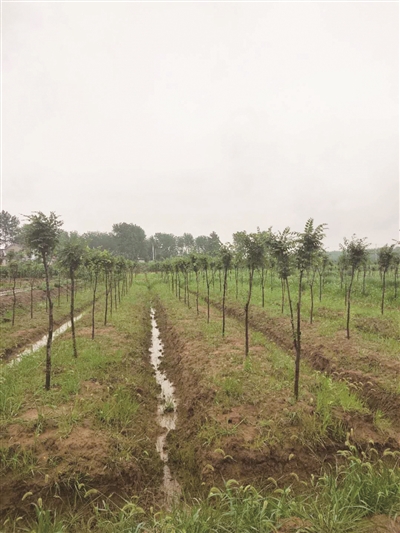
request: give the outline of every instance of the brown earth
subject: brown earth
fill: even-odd
[[[400,438],[400,395],[388,389],[388,384],[395,384],[400,382],[400,362],[365,347],[360,355],[359,340],[355,335],[349,339],[345,338],[345,331],[340,331],[332,338],[318,336],[313,326],[304,321],[302,325],[302,355],[311,365],[315,369],[326,373],[337,379],[352,383],[356,391],[366,402],[369,407],[375,411],[379,409],[390,419]],[[263,334],[282,348],[288,351],[294,351],[290,324],[287,318],[269,316],[265,310],[254,306],[250,308],[249,319],[250,327]],[[238,304],[230,302],[226,309],[227,315],[236,318],[244,323],[244,308]],[[378,368],[379,377],[372,373],[354,369],[366,364],[373,368]],[[213,301],[212,305],[221,310],[221,303]]]
[[[2,471],[0,494],[0,517],[27,516],[32,515],[33,505],[41,498],[46,506],[60,511],[83,508],[91,501],[103,498],[110,503],[123,504],[135,495],[140,495],[140,505],[158,505],[162,471],[162,465],[155,448],[156,437],[159,430],[155,415],[157,407],[156,388],[147,351],[150,343],[150,332],[147,340],[132,340],[131,336],[110,325],[106,328],[96,328],[96,335],[104,334],[107,338],[107,350],[104,355],[112,356],[115,351],[125,350],[126,354],[120,363],[112,360],[105,364],[106,369],[99,379],[95,377],[81,381],[79,393],[72,396],[71,400],[54,406],[35,407],[34,398],[10,425],[0,427],[0,463]],[[119,386],[127,388],[140,405],[134,423],[123,430],[101,422],[97,412]],[[78,337],[91,337],[90,319],[86,317],[78,327]],[[146,308],[132,311],[143,315],[143,321],[149,322]],[[141,355],[131,356],[130,347],[132,343]],[[81,405],[85,415],[80,416]]]
[[[179,401],[177,430],[168,436],[171,467],[182,477],[182,470],[193,472],[193,485],[199,477],[206,486],[221,484],[222,480],[234,479],[262,487],[271,484],[270,477],[283,484],[297,480],[308,480],[311,473],[319,474],[322,465],[335,463],[336,452],[344,447],[344,441],[337,442],[334,438],[329,438],[319,446],[307,447],[297,439],[300,428],[296,424],[283,426],[284,440],[264,439],[260,434],[260,420],[266,417],[279,421],[283,412],[294,413],[300,408],[306,415],[313,412],[313,407],[305,403],[289,406],[285,392],[274,392],[266,395],[267,401],[266,405],[244,403],[231,408],[217,405],[215,400],[219,392],[203,379],[205,373],[212,376],[221,373],[232,350],[243,351],[243,339],[238,337],[232,338],[232,333],[211,355],[200,333],[187,335],[185,326],[192,318],[176,320],[168,309],[158,300],[156,307],[158,322],[166,354],[165,365],[167,373],[175,385]],[[337,413],[337,417],[349,432],[353,430],[358,446],[367,447],[369,440],[373,440],[377,449],[388,447],[399,448],[400,443],[393,438],[388,439],[378,433],[374,426],[372,416],[364,416],[359,414]],[[218,440],[218,446],[201,443],[202,426],[215,422],[218,431],[225,433]]]
[[[48,320],[46,315],[44,322],[31,327],[19,328],[12,334],[13,344],[12,348],[5,348],[3,353],[0,353],[0,360],[8,361],[17,355],[27,347],[41,339],[48,332]],[[17,307],[24,309],[28,318],[30,306],[30,291],[26,292],[22,292],[18,294]],[[6,320],[3,315],[12,308],[12,296],[4,296],[0,298],[0,322]],[[70,316],[69,312],[59,316],[54,316],[54,329],[56,329],[69,320]],[[46,301],[46,292],[41,290],[34,290],[34,305]],[[51,290],[55,313],[57,313],[57,308],[58,288]],[[84,306],[77,306],[75,312],[77,314],[92,305],[90,301]],[[66,289],[61,288],[60,295],[62,298],[66,293]],[[98,295],[96,302],[100,297]]]

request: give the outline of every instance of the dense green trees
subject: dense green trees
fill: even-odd
[[[102,232],[85,232],[82,236],[86,242],[87,246],[93,249],[108,250],[109,252],[116,253],[117,249],[117,245],[115,237],[112,233]]]
[[[118,254],[132,260],[145,259],[146,257],[146,235],[144,230],[139,226],[135,224],[130,224],[123,222],[124,223],[113,224],[112,228],[116,243],[116,250]]]
[[[347,308],[346,327],[347,338],[350,339],[350,320],[351,300],[351,296],[355,272],[361,266],[367,261],[368,257],[366,238],[358,238],[353,234],[351,239],[344,238],[344,242],[340,245],[342,252],[342,263],[344,268],[348,270],[349,277],[349,281],[346,292],[346,304]]]
[[[16,242],[20,231],[20,222],[17,217],[12,215],[3,209],[0,213],[0,246],[4,247],[8,245]]]
[[[151,255],[152,259],[157,260],[162,260],[177,256],[177,241],[176,237],[172,234],[168,233],[155,233],[154,236],[149,239],[151,243]]]

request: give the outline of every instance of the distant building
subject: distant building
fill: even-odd
[[[6,266],[7,264],[7,255],[12,251],[16,253],[21,252],[24,250],[22,245],[14,243],[13,243],[0,250],[0,265],[2,266]]]

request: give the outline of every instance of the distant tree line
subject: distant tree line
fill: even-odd
[[[208,235],[202,235],[195,237],[189,232],[179,236],[169,233],[157,233],[147,238],[144,229],[135,224],[122,222],[113,224],[111,232],[86,232],[80,236],[89,248],[102,250],[135,261],[163,260],[178,256],[184,256],[193,253],[202,253],[213,256],[218,254],[222,244],[218,235],[214,231]],[[12,244],[23,244],[22,233],[23,228],[18,218],[3,210],[0,215],[0,247],[4,248]],[[68,232],[61,230],[60,235],[60,242],[68,238]],[[78,238],[78,233],[72,232]]]

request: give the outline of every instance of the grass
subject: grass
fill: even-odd
[[[18,303],[18,294],[17,296],[17,305],[15,323],[14,327],[11,324],[11,310],[7,310],[0,318],[2,322],[1,328],[2,332],[0,339],[0,360],[11,353],[15,353],[18,349],[22,350],[24,346],[30,344],[47,333],[48,323],[48,315],[45,304],[45,300],[36,301],[34,305],[34,311],[32,320],[30,317],[30,303],[28,302],[24,305]],[[57,300],[57,295],[53,293],[54,315],[55,324],[59,325],[69,319],[70,309],[70,301],[67,301],[65,293],[62,295],[59,306]],[[92,291],[89,287],[85,289],[81,288],[76,294],[75,306],[76,314],[81,310],[89,305],[92,300]]]
[[[89,499],[90,513],[60,516],[50,509],[46,509],[40,499],[34,505],[36,516],[29,523],[30,530],[40,533],[77,532],[131,533],[135,532],[150,533],[274,533],[278,531],[294,531],[298,533],[356,533],[377,531],[373,527],[375,516],[387,515],[395,518],[400,511],[400,471],[398,467],[398,458],[387,452],[381,456],[373,447],[368,453],[360,454],[354,447],[350,446],[339,453],[336,464],[330,471],[312,477],[304,483],[302,492],[297,491],[292,484],[283,489],[276,488],[276,481],[271,478],[268,489],[261,491],[250,485],[243,485],[233,479],[227,480],[222,487],[212,487],[204,498],[193,500],[189,498],[168,510],[158,511],[151,508],[147,511],[133,498],[117,505],[102,495]],[[8,521],[6,532],[19,532],[24,530],[18,521]]]
[[[211,324],[207,323],[203,304],[197,316],[193,297],[191,310],[172,295],[169,288],[150,277],[151,293],[145,283],[136,283],[131,294],[114,314],[107,329],[98,318],[98,334],[93,342],[90,338],[90,317],[84,317],[77,327],[79,358],[73,359],[69,332],[56,340],[53,347],[53,377],[51,391],[43,391],[44,350],[25,358],[18,365],[3,368],[0,395],[1,464],[8,481],[21,477],[26,487],[25,500],[17,505],[21,515],[9,515],[0,529],[6,533],[28,531],[40,533],[129,533],[206,532],[237,533],[290,531],[290,525],[295,533],[330,533],[366,531],[375,515],[396,516],[400,511],[400,475],[398,454],[387,451],[382,454],[364,443],[355,447],[358,435],[352,431],[345,420],[371,418],[370,430],[376,429],[384,440],[392,426],[379,409],[372,415],[351,385],[314,371],[303,361],[301,372],[301,391],[299,403],[293,399],[293,358],[291,353],[273,343],[259,332],[251,332],[251,355],[243,362],[243,324],[228,316],[225,340],[221,334],[220,312],[212,309]],[[150,297],[158,294],[168,314],[164,316],[156,299],[157,317],[165,348],[163,364],[176,389],[179,400],[177,430],[168,434],[168,447],[171,469],[181,475],[184,497],[169,510],[160,508],[154,494],[161,480],[162,464],[155,452],[157,398],[159,393],[147,353],[151,336],[149,315]],[[67,442],[86,428],[101,439],[90,454],[103,454],[102,482],[98,485],[92,475],[85,449],[80,451],[86,463],[77,461],[71,469],[56,477],[55,472],[65,469],[63,458],[50,450],[47,463],[39,463],[37,455],[46,437],[56,435],[57,442]],[[241,468],[251,468],[252,461],[261,457],[280,462],[286,474],[272,479],[269,462],[262,477],[254,476],[255,468],[250,472],[251,482]],[[321,471],[310,463],[319,450],[325,458],[347,438],[347,448]],[[25,436],[30,434],[32,447],[8,446],[7,430],[19,426]],[[164,412],[174,410],[173,402],[165,398]],[[38,412],[32,420],[25,415],[34,409]],[[307,476],[300,470],[302,461],[306,461]],[[39,479],[47,479],[44,489],[38,487]],[[309,476],[309,468],[315,468],[315,476]],[[167,331],[171,333],[171,340],[163,338]]]
[[[187,478],[187,490],[192,490],[195,482],[191,476],[187,476],[187,469],[193,464],[194,479],[199,476],[199,469],[211,474],[215,481],[219,480],[218,463],[213,460],[213,450],[218,447],[234,458],[233,472],[240,470],[241,454],[249,450],[251,463],[251,453],[283,453],[288,449],[286,457],[292,454],[291,447],[296,448],[294,464],[299,460],[305,449],[315,451],[343,444],[350,429],[345,414],[360,420],[371,412],[347,383],[337,381],[311,369],[306,362],[302,361],[300,402],[295,403],[293,395],[294,361],[292,355],[267,339],[262,333],[252,331],[250,355],[244,363],[243,356],[244,329],[242,324],[231,317],[227,317],[225,338],[222,337],[220,312],[212,309],[211,322],[207,323],[205,306],[201,304],[199,316],[194,306],[189,310],[182,300],[177,300],[165,283],[153,286],[168,312],[167,322],[169,328],[174,327],[174,335],[179,337],[184,351],[179,354],[179,366],[184,368],[184,376],[193,375],[197,387],[189,391],[178,381],[177,396],[183,395],[183,402],[189,405],[195,402],[197,397],[208,397],[213,399],[201,405],[195,428],[190,418],[190,437],[178,427],[176,436],[170,436],[170,459],[175,469],[182,470],[182,476]],[[173,345],[166,349],[167,366],[175,351]],[[224,465],[224,476],[229,475]],[[231,448],[231,443],[235,442],[235,449]],[[389,431],[390,425],[384,431]]]
[[[43,349],[24,358],[16,365],[2,366],[0,398],[0,459],[4,483],[13,488],[17,479],[22,480],[28,493],[30,486],[35,487],[34,494],[43,498],[43,506],[33,508],[39,512],[38,531],[51,531],[60,522],[53,520],[56,507],[47,512],[48,502],[60,503],[60,499],[53,500],[53,496],[62,498],[64,511],[69,505],[74,514],[88,503],[87,498],[79,503],[69,497],[77,490],[67,480],[83,475],[90,490],[95,488],[105,475],[108,483],[117,485],[121,494],[142,490],[142,498],[149,498],[146,488],[161,483],[162,463],[156,451],[155,442],[158,430],[156,419],[158,390],[148,354],[151,338],[149,294],[146,287],[134,285],[131,292],[114,312],[107,328],[102,326],[102,317],[98,316],[97,333],[94,341],[90,337],[90,316],[85,316],[77,325],[78,358],[73,357],[70,330],[54,340],[52,354],[52,379],[50,391],[44,391],[44,372],[45,354]],[[31,495],[23,503],[14,501],[14,508],[38,505]],[[40,489],[44,475],[50,480]]]

